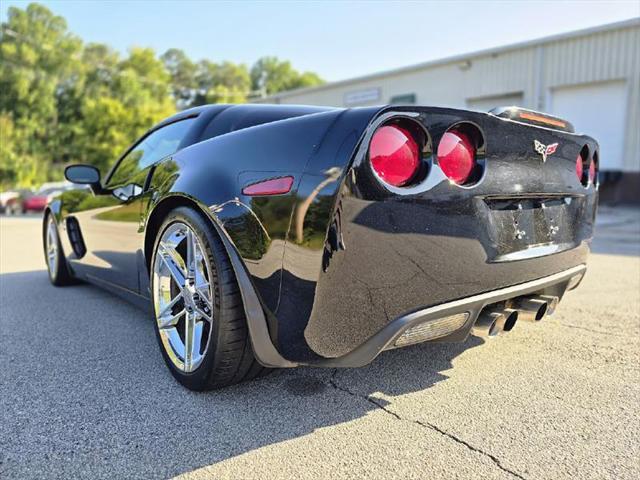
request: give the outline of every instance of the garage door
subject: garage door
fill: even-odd
[[[626,86],[624,82],[609,82],[552,89],[550,112],[573,123],[577,132],[588,134],[596,139],[600,145],[600,170],[622,170],[624,142],[626,107]]]
[[[470,98],[466,100],[467,108],[478,111],[489,111],[496,107],[515,106],[523,106],[523,96],[522,91],[518,93],[515,93],[497,96],[493,96]]]

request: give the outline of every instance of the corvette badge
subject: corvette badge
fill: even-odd
[[[559,143],[548,144],[550,145],[545,145],[538,141],[539,140],[534,140],[534,150],[542,156],[543,163],[546,162],[548,156],[552,155],[557,149]]]

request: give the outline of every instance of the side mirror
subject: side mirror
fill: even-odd
[[[98,169],[92,166],[79,164],[77,165],[71,165],[65,168],[64,175],[67,180],[75,184],[84,184],[92,186],[100,185],[100,173]]]
[[[64,175],[67,180],[75,184],[80,184],[89,185],[94,195],[102,194],[106,192],[102,187],[100,181],[100,173],[97,168],[89,165],[77,164],[79,165],[71,165],[65,168]]]

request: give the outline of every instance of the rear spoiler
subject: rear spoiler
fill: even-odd
[[[512,106],[508,107],[497,107],[489,111],[489,114],[502,118],[520,122],[553,129],[570,133],[575,133],[574,126],[566,120],[541,112],[526,109],[519,107]]]

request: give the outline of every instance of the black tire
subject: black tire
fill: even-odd
[[[152,292],[154,292],[154,279],[153,270],[160,240],[163,234],[173,223],[180,222],[186,224],[197,236],[209,265],[212,277],[209,281],[211,288],[213,319],[209,332],[208,347],[200,364],[194,371],[187,373],[177,368],[170,359],[162,342],[152,298],[152,308],[154,312],[154,329],[164,360],[172,374],[181,384],[191,390],[202,391],[220,388],[255,378],[268,370],[256,361],[251,344],[241,295],[233,269],[223,244],[210,222],[202,213],[188,207],[179,207],[169,213],[161,226],[155,239],[150,271]]]
[[[49,279],[54,286],[65,286],[74,284],[76,281],[70,272],[62,247],[59,236],[57,225],[54,218],[50,212],[45,215],[43,226],[43,241],[45,260],[47,267]],[[53,265],[53,267],[49,261],[47,239],[49,224],[51,221],[55,234],[56,252],[57,258]]]

